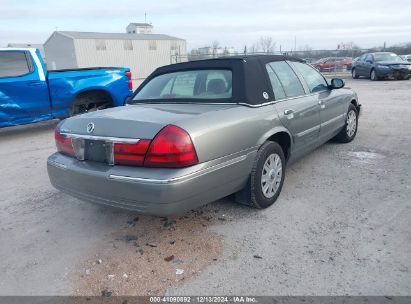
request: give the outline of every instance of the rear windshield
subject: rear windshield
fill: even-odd
[[[197,100],[211,100],[216,101],[220,99],[230,99],[232,96],[232,74],[231,70],[225,69],[203,69],[201,70],[192,70],[168,73],[157,76],[152,79],[134,96],[133,101],[156,100],[171,100],[176,99]]]

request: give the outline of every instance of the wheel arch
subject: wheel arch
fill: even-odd
[[[352,98],[349,104],[350,104],[354,105],[357,110],[357,113],[360,114],[361,105],[358,103],[357,99],[353,98]]]
[[[260,146],[262,146],[265,142],[270,141],[276,142],[280,145],[283,150],[286,161],[289,159],[292,146],[293,143],[291,134],[290,133],[287,129],[283,128],[275,128],[264,134],[264,135],[260,140],[258,144]]]
[[[109,108],[114,106],[115,102],[112,95],[108,91],[100,89],[90,89],[88,90],[84,90],[79,92],[75,95],[74,99],[69,107],[69,112],[71,116],[82,113],[82,112],[79,113],[78,110],[80,107],[87,108],[86,113],[90,105],[96,106],[97,105],[104,105],[104,104],[108,105],[104,108]]]
[[[99,88],[97,89],[87,89],[77,92],[77,93],[74,98],[74,101],[72,102],[75,102],[81,98],[89,96],[98,97],[103,96],[109,99],[110,99],[111,103],[115,102],[114,101],[113,97],[109,91]]]

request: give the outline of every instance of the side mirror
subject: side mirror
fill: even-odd
[[[337,78],[333,78],[331,81],[331,89],[339,89],[344,87],[345,86],[345,82],[341,79]]]
[[[366,60],[367,63],[373,64],[373,61],[371,60]]]

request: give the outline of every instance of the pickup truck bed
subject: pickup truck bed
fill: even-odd
[[[28,48],[20,49],[0,48],[0,127],[10,126],[30,123],[58,118],[63,118],[87,112],[110,107],[123,106],[132,93],[131,76],[129,68],[106,67],[71,69],[47,71],[38,50]]]

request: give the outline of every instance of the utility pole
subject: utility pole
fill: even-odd
[[[147,13],[145,12],[144,16],[145,14],[145,23],[147,23]]]

